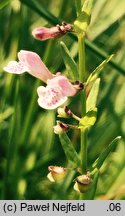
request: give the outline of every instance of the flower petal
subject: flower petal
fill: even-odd
[[[23,50],[21,50],[18,54],[19,62],[23,62],[28,69],[28,72],[32,75],[40,79],[45,82],[47,82],[48,79],[52,79],[54,75],[52,74],[51,73],[42,61],[39,56],[39,55],[34,52],[27,51]]]
[[[57,75],[52,79],[47,81],[48,86],[52,86],[57,85],[61,88],[61,91],[64,96],[74,96],[77,92],[76,88],[72,85],[66,77],[61,75],[58,75],[58,72]]]
[[[24,73],[27,69],[25,65],[21,62],[14,61],[10,61],[7,66],[3,68],[6,72],[16,74],[20,74]]]
[[[67,97],[62,94],[61,90],[62,89],[57,86],[58,87],[51,87],[47,86],[46,88],[42,86],[39,86],[37,90],[39,98],[38,97],[38,102],[39,106],[45,109],[50,109],[48,110],[54,109],[63,104],[67,99]]]
[[[62,25],[57,25],[50,28],[44,27],[39,27],[35,28],[32,32],[33,37],[34,37],[39,40],[45,40],[53,38],[57,38],[57,37],[65,35],[66,33],[71,31],[73,27],[72,25],[68,23],[62,22]]]
[[[32,32],[33,37],[37,38],[36,39],[42,40],[46,40],[52,38],[53,38],[53,36],[55,32],[53,33],[50,28],[42,27],[39,27],[35,28]],[[56,31],[58,30],[57,28]]]

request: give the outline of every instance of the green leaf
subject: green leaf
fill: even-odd
[[[86,106],[86,110],[87,112],[92,109],[94,108],[92,107],[96,107],[97,98],[99,90],[100,80],[100,78],[99,78],[94,81],[96,82],[94,82],[88,97],[87,99]]]
[[[114,55],[113,54],[111,55],[98,66],[90,75],[87,80],[86,84],[87,84],[93,81],[98,77],[100,73],[107,64],[112,58]]]
[[[74,23],[74,27],[75,31],[79,33],[86,32],[86,30],[90,22],[91,14],[92,9],[94,0],[85,0],[84,4],[83,5],[82,10],[78,17],[77,18]]]
[[[97,159],[94,163],[92,167],[94,170],[100,169],[104,162],[107,157],[112,150],[113,152],[113,150],[115,147],[117,143],[121,138],[120,136],[119,136],[115,138],[109,145],[102,153],[99,157],[98,159],[97,157]]]
[[[97,108],[96,107],[88,111],[84,117],[82,117],[81,121],[80,119],[79,127],[80,129],[84,129],[94,125],[96,121],[97,112]]]
[[[63,149],[68,160],[74,164],[74,166],[78,168],[78,166],[79,168],[81,163],[79,157],[74,147],[73,146],[73,145],[71,141],[67,135],[66,133],[63,133],[59,135],[60,141],[62,145]]]
[[[96,193],[97,187],[99,176],[99,171],[98,169],[94,175],[92,185],[92,187],[90,191],[88,191],[88,199],[90,200],[94,200],[95,195]]]
[[[69,72],[70,77],[75,80],[78,79],[78,74],[79,74],[78,72],[77,65],[74,60],[71,56],[71,55],[67,47],[64,42],[61,41],[60,43],[61,47],[62,54],[66,67],[66,68]]]

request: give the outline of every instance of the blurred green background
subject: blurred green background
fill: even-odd
[[[73,36],[69,34],[61,38],[42,42],[36,40],[32,37],[31,32],[35,27],[42,26],[52,26],[56,24],[60,21],[72,22],[76,19],[75,0],[47,0],[1,0],[0,3],[0,193],[1,199],[79,199],[79,194],[73,190],[73,180],[76,176],[72,171],[63,182],[58,184],[51,183],[47,178],[48,166],[51,165],[67,166],[67,161],[59,140],[58,136],[53,133],[53,125],[55,124],[57,117],[56,111],[50,111],[44,110],[38,106],[36,88],[43,83],[26,73],[20,76],[8,74],[3,71],[3,67],[7,64],[9,60],[16,59],[17,53],[20,49],[24,49],[37,52],[41,57],[51,71],[55,73],[58,71],[67,74],[61,53],[60,42],[61,40],[65,42],[76,61],[78,60],[78,53],[77,40]],[[93,10],[91,22],[86,35],[86,68],[88,75],[95,69],[108,54],[114,53],[115,55],[112,63],[108,64],[101,74],[101,82],[100,91],[98,99],[98,116],[96,124],[89,130],[88,139],[88,166],[90,167],[95,160],[115,137],[121,135],[122,139],[114,150],[106,160],[101,170],[95,199],[125,199],[125,100],[125,0],[96,0]],[[79,151],[79,131],[70,131],[68,134],[77,150]],[[70,108],[78,115],[80,115],[79,103],[80,99],[78,94],[71,103]]]

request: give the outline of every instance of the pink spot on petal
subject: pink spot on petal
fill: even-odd
[[[40,91],[39,91],[41,87],[39,87],[37,91],[38,91],[39,99],[38,98],[38,103],[42,108],[47,109],[54,109],[63,104],[67,99],[67,97],[65,97],[62,93],[60,88],[55,88],[57,87],[51,88],[53,87],[49,88],[48,85],[45,89],[47,90],[44,92],[44,96],[42,91],[40,95]]]

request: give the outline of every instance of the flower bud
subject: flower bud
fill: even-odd
[[[66,33],[71,31],[73,27],[71,24],[64,22],[62,22],[62,25],[58,25],[50,28],[42,27],[38,27],[32,31],[32,33],[33,37],[34,37],[39,40],[45,40],[60,37],[58,36],[62,36],[66,34]]]
[[[54,128],[54,133],[56,134],[60,134],[64,132],[67,132],[69,129],[70,128],[69,125],[66,124],[60,121],[57,121],[57,125],[56,125],[52,128]]]
[[[57,111],[58,112],[58,116],[61,117],[65,118],[72,117],[72,113],[70,109],[66,106],[63,108],[59,107]]]
[[[78,191],[78,192],[82,193],[86,192],[91,188],[92,180],[88,174],[84,175],[81,175],[76,178],[76,181],[74,185],[74,190]]]
[[[58,166],[50,166],[48,167],[49,173],[47,176],[48,178],[51,182],[59,182],[59,181],[63,180],[64,176],[65,177],[67,170],[66,168]]]
[[[63,108],[60,107],[57,109],[58,117],[67,118],[68,117],[65,111],[65,107]]]

